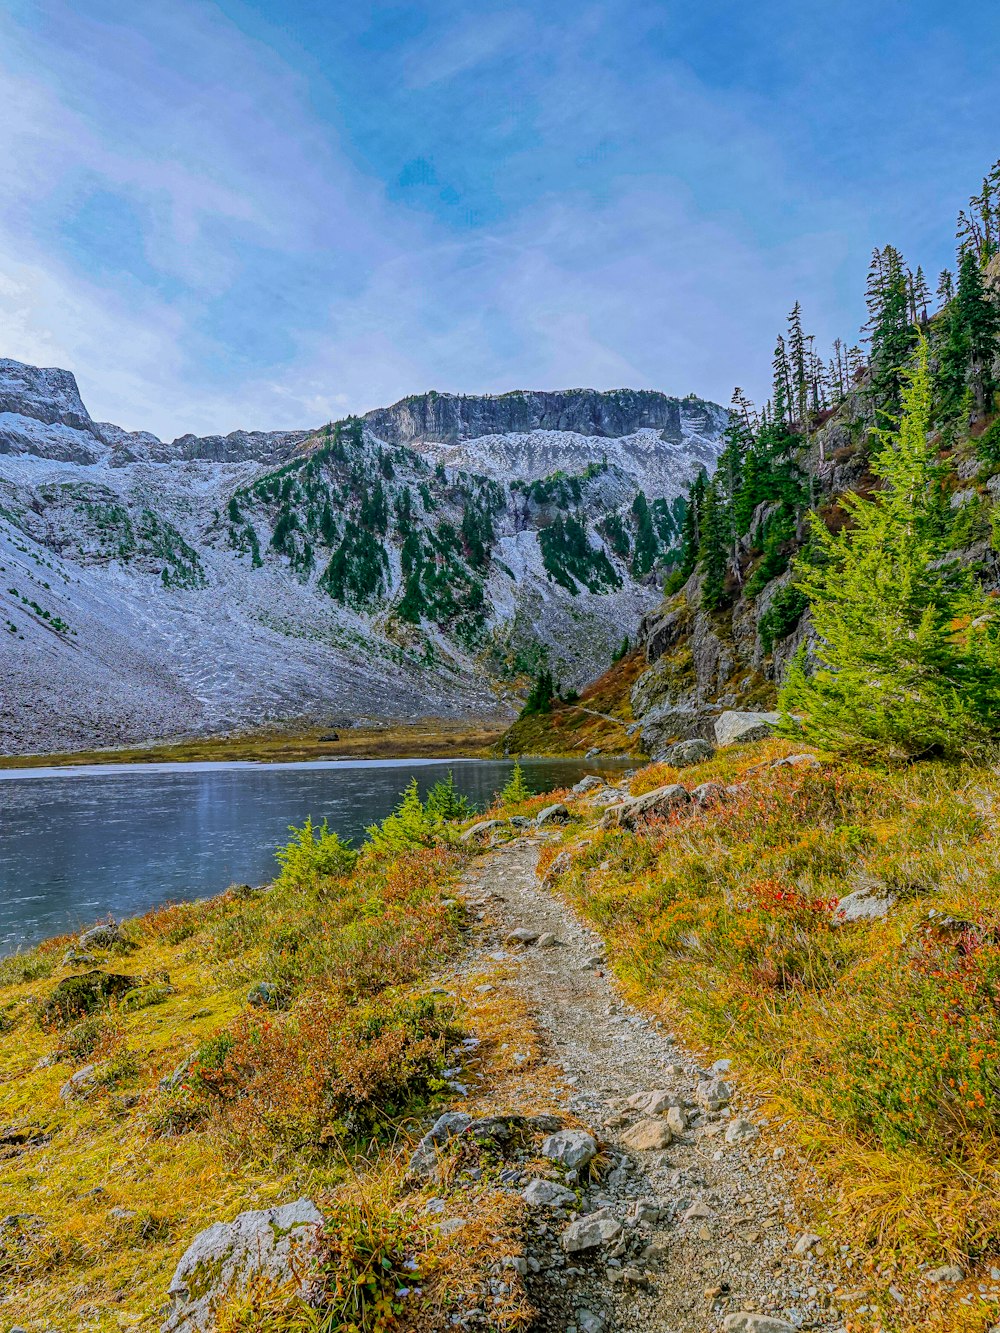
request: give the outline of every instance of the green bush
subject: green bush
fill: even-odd
[[[310,816],[301,828],[290,827],[292,838],[286,846],[278,850],[275,856],[282,868],[276,883],[277,887],[298,888],[310,884],[315,876],[338,877],[346,875],[354,868],[358,853],[345,844],[335,831],[330,830],[325,818],[319,828],[314,828]]]

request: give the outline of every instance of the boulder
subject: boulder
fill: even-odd
[[[889,894],[881,895],[870,889],[860,889],[849,894],[839,900],[833,912],[833,921],[838,924],[847,924],[859,921],[885,918],[895,903],[895,899]]]
[[[599,1247],[618,1238],[622,1232],[622,1225],[605,1209],[583,1216],[574,1222],[562,1233],[561,1242],[563,1248],[568,1254]]]
[[[722,803],[726,798],[726,789],[720,784],[713,782],[706,782],[694,787],[690,793],[692,803],[702,808],[707,808]]]
[[[551,822],[565,822],[569,817],[569,811],[563,803],[554,803],[540,811],[536,817],[535,824],[539,827]]]
[[[483,836],[502,825],[503,821],[493,819],[478,822],[463,832],[460,836],[459,841],[463,843],[470,843]]]
[[[570,1169],[576,1169],[590,1162],[597,1153],[597,1143],[589,1133],[581,1130],[565,1129],[549,1135],[544,1141],[541,1149],[542,1155],[560,1163]]]
[[[634,1151],[657,1151],[669,1147],[673,1140],[673,1134],[668,1124],[662,1119],[643,1119],[638,1122],[622,1136],[621,1140],[624,1146]]]
[[[308,1250],[323,1224],[323,1217],[311,1201],[305,1198],[276,1208],[244,1212],[228,1223],[218,1222],[199,1233],[183,1255],[167,1291],[173,1305],[160,1333],[205,1333],[215,1327],[214,1306],[232,1289],[243,1289],[252,1278],[263,1277],[279,1284],[295,1283],[304,1296],[308,1289],[309,1266],[301,1261],[300,1252]]]
[[[661,761],[676,767],[685,767],[704,762],[712,758],[715,753],[715,748],[709,741],[699,738],[691,738],[669,746],[662,754]]]
[[[561,1208],[576,1206],[576,1197],[572,1191],[552,1181],[538,1178],[532,1180],[522,1192],[522,1197],[528,1205]]]
[[[772,735],[781,718],[781,714],[776,712],[748,712],[731,710],[722,713],[715,722],[714,727],[717,742],[720,747],[762,739]]]
[[[686,788],[678,784],[668,784],[638,797],[632,798],[618,805],[609,807],[601,821],[601,827],[612,827],[616,826],[632,828],[644,819],[652,817],[665,817],[670,811],[688,805],[691,797]]]
[[[592,774],[588,774],[571,788],[573,794],[582,795],[597,789],[605,785],[604,780],[596,775]]]

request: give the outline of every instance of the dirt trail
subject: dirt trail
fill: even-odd
[[[499,965],[502,982],[526,1001],[540,1034],[545,1058],[557,1075],[561,1105],[589,1127],[605,1148],[613,1166],[586,1194],[585,1210],[606,1209],[624,1227],[612,1242],[564,1257],[559,1239],[572,1217],[539,1207],[531,1259],[541,1270],[527,1276],[532,1298],[544,1312],[538,1328],[566,1333],[711,1333],[728,1325],[747,1333],[782,1333],[786,1329],[840,1329],[834,1294],[838,1287],[822,1244],[810,1244],[792,1197],[773,1134],[759,1135],[753,1106],[739,1103],[738,1070],[705,1069],[653,1020],[623,1001],[601,961],[601,940],[535,877],[540,839],[518,841],[485,855],[471,869],[462,892],[472,909],[484,914],[483,930],[463,969],[471,973]],[[632,1127],[650,1118],[620,1100],[649,1090],[663,1090],[681,1104],[687,1125],[666,1148],[643,1150],[622,1143]],[[705,1090],[720,1076],[734,1087],[733,1102],[713,1112],[705,1107]],[[503,944],[517,927],[555,936],[559,944]],[[727,1316],[743,1310],[752,1317],[724,1325]]]

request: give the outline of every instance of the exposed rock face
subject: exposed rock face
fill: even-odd
[[[712,433],[725,418],[725,412],[716,405],[697,398],[677,399],[655,391],[620,390],[600,392],[591,389],[553,392],[515,391],[501,395],[463,396],[433,392],[404,399],[390,407],[369,412],[364,419],[378,437],[397,444],[450,443],[487,436],[544,430],[618,439],[644,428],[657,430],[663,439],[679,443],[687,434]]]
[[[0,413],[21,415],[45,424],[59,424],[87,432],[92,426],[91,418],[81,399],[75,377],[71,372],[56,368],[41,368],[0,357]]]

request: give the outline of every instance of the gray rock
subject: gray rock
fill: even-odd
[[[772,734],[782,717],[778,712],[760,712],[726,711],[715,721],[714,728],[717,742],[720,747],[762,739]]]
[[[559,1162],[570,1169],[576,1169],[590,1162],[597,1153],[597,1143],[591,1135],[582,1130],[564,1129],[550,1135],[543,1141],[541,1152],[546,1157]]]
[[[822,768],[821,762],[815,755],[805,753],[784,757],[774,761],[770,766],[773,769],[787,767],[807,769],[818,769]]]
[[[661,761],[677,767],[686,767],[710,760],[715,755],[715,748],[709,741],[699,738],[693,738],[673,744],[664,751],[660,757]]]
[[[625,1101],[625,1105],[632,1109],[640,1111],[647,1116],[656,1116],[663,1115],[671,1108],[683,1106],[682,1099],[677,1095],[662,1089],[655,1089],[650,1091],[633,1094]]]
[[[579,1333],[604,1333],[606,1325],[602,1318],[586,1309],[581,1309],[575,1314]]]
[[[82,933],[77,940],[82,949],[105,949],[113,945],[125,942],[125,937],[117,924],[113,922],[99,924]]]
[[[769,1315],[753,1312],[734,1312],[725,1317],[722,1326],[726,1333],[797,1333],[795,1326],[786,1320]]]
[[[692,803],[700,807],[705,808],[722,803],[726,798],[726,790],[721,784],[713,782],[706,782],[694,787],[690,793]]]
[[[582,795],[602,787],[606,784],[603,779],[593,774],[588,774],[571,788],[572,792],[577,795]]]
[[[663,817],[673,810],[687,805],[690,801],[690,795],[684,786],[677,784],[669,784],[614,806],[609,807],[602,818],[601,827],[612,827],[616,825],[628,828],[634,827],[644,819],[652,817]]]
[[[503,821],[493,819],[478,822],[463,832],[460,836],[459,841],[463,843],[470,843],[482,836],[501,826]]]
[[[851,893],[840,899],[834,910],[833,917],[834,922],[840,924],[848,924],[859,921],[880,919],[888,915],[895,902],[893,895],[881,895],[870,889],[861,889]]]
[[[61,1100],[68,1101],[76,1097],[85,1097],[96,1077],[96,1068],[95,1064],[89,1064],[74,1072],[60,1090]]]
[[[560,1208],[573,1206],[576,1202],[576,1197],[572,1191],[555,1182],[539,1178],[534,1178],[521,1194],[528,1205]]]
[[[555,934],[550,932],[546,932],[538,937],[536,945],[540,948],[550,948],[559,945],[561,942]]]
[[[569,811],[563,803],[555,803],[540,811],[536,817],[535,824],[540,827],[551,822],[565,822],[569,817]]]
[[[725,1142],[730,1145],[736,1145],[749,1142],[758,1137],[759,1130],[749,1119],[738,1117],[730,1122],[726,1129],[724,1137]]]
[[[539,932],[533,930],[525,927],[520,927],[510,931],[503,942],[508,945],[522,945],[527,946],[535,943],[539,938]]]
[[[596,1248],[615,1240],[621,1235],[623,1227],[605,1208],[597,1212],[583,1216],[571,1224],[561,1236],[562,1247],[568,1254]]]
[[[673,1140],[672,1131],[664,1119],[642,1119],[623,1134],[621,1140],[624,1146],[635,1151],[658,1151],[669,1147]]]
[[[173,1305],[160,1333],[205,1333],[214,1328],[213,1306],[229,1290],[243,1288],[252,1277],[261,1276],[279,1283],[294,1282],[304,1296],[308,1286],[308,1265],[301,1263],[301,1252],[309,1248],[325,1219],[310,1200],[304,1198],[280,1207],[242,1213],[229,1223],[218,1222],[198,1234],[181,1258],[167,1292]]]
[[[462,1112],[447,1112],[440,1116],[428,1132],[422,1137],[410,1159],[408,1170],[411,1174],[426,1178],[434,1178],[437,1170],[437,1150],[452,1137],[467,1130],[472,1123],[472,1117]]]
[[[792,1253],[797,1257],[805,1257],[815,1246],[821,1242],[821,1237],[812,1233],[803,1233],[797,1240],[793,1248]]]
[[[720,1110],[730,1102],[732,1097],[732,1088],[722,1079],[703,1080],[699,1085],[696,1093],[696,1097],[700,1105],[706,1110],[712,1112]]]
[[[964,1271],[956,1265],[946,1265],[924,1273],[924,1280],[936,1285],[959,1283],[964,1277]]]

